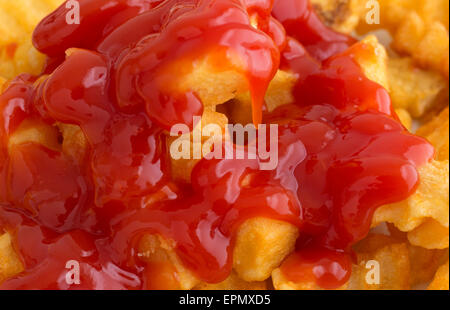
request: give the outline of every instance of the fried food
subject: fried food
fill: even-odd
[[[357,30],[360,33],[366,33],[378,29],[385,29],[389,31],[394,39],[392,46],[398,52],[411,56],[415,63],[425,68],[429,68],[441,73],[445,77],[448,79],[449,55],[448,57],[449,36],[448,32],[449,26],[448,1],[444,0],[435,0],[431,1],[425,0],[379,0],[380,10],[379,14],[381,20],[381,24],[370,24],[362,17]]]
[[[448,92],[448,85],[447,81],[435,72],[427,70],[423,70],[414,65],[413,60],[407,57],[403,58],[397,58],[391,57],[388,61],[388,77],[390,85],[390,93],[393,105],[398,109],[405,109],[415,118],[419,118],[435,106],[439,106],[443,100],[442,94]]]
[[[45,59],[44,55],[40,54],[33,46],[31,40],[31,34],[35,27],[41,19],[63,2],[63,0],[41,0],[37,1],[31,0],[0,0],[0,76],[7,78],[12,78],[17,75],[25,72],[34,74],[38,74],[41,72]]]
[[[360,0],[312,0],[311,2],[317,13],[325,23],[327,25],[340,32],[350,34],[357,26],[364,11],[366,1]]]
[[[203,149],[207,149],[212,150],[213,144],[209,146],[206,143],[207,138],[201,134],[207,125],[217,125],[221,130],[220,136],[214,135],[213,140],[209,143],[214,143],[214,141],[221,141],[222,139],[226,139],[226,126],[228,122],[228,119],[225,114],[220,113],[210,110],[205,110],[201,118],[201,125],[197,123],[192,132],[186,133],[178,137],[171,137],[168,133],[167,144],[173,147],[183,147],[176,144],[172,144],[176,139],[182,144],[184,142],[189,144],[190,155],[186,158],[175,159],[173,156],[170,156],[170,161],[172,176],[175,180],[181,181],[187,183],[191,183],[191,174],[196,164],[200,161],[204,154]],[[194,158],[193,154],[195,149],[200,150],[199,158]],[[194,135],[200,137],[200,141],[194,140]],[[211,108],[215,110],[215,107]]]
[[[408,239],[412,245],[420,246],[429,249],[443,249],[448,248],[448,240],[449,188],[448,180],[449,166],[448,159],[445,161],[435,161],[424,166],[419,170],[420,174],[421,182],[415,193],[405,201],[398,203],[380,207],[375,213],[373,220],[373,226],[377,226],[379,223],[386,222],[392,223],[401,231],[408,232]]]
[[[269,278],[273,270],[281,264],[285,257],[291,253],[294,249],[295,242],[298,236],[298,229],[294,226],[288,223],[262,218],[254,218],[256,219],[247,220],[239,229],[233,255],[233,267],[240,278],[248,282],[259,281],[263,281]]]
[[[392,46],[383,46],[375,35],[369,35],[344,49],[336,43],[336,54],[348,53],[360,68],[364,76],[383,87],[389,92],[398,119],[409,132],[413,133],[418,126],[417,135],[426,138],[436,149],[435,160],[419,168],[420,182],[415,193],[405,200],[380,207],[375,212],[372,225],[376,230],[387,226],[387,235],[371,232],[354,246],[355,259],[349,281],[336,289],[363,290],[403,290],[429,286],[429,290],[448,289],[449,186],[448,182],[449,158],[448,64],[449,36],[448,0],[378,0],[381,8],[381,25],[368,25],[366,19],[368,11],[366,0],[310,0],[323,23],[344,34],[363,33],[378,29],[388,30],[393,38]],[[186,265],[177,251],[178,242],[157,233],[143,235],[135,248],[126,250],[136,252],[137,265],[143,270],[141,288],[148,289],[247,290],[322,290],[316,282],[307,280],[297,283],[289,280],[280,267],[294,252],[302,250],[299,241],[308,237],[300,233],[302,226],[266,217],[254,217],[241,222],[231,240],[229,276],[219,283],[207,283]],[[207,125],[217,124],[222,133],[214,141],[228,141],[226,124],[252,124],[255,120],[253,91],[247,71],[257,64],[248,54],[235,55],[233,51],[211,50],[185,59],[183,51],[163,66],[161,83],[151,87],[167,87],[167,93],[159,93],[160,99],[166,95],[192,93],[203,106],[200,124],[180,137],[172,137],[166,128],[160,130],[164,145],[161,150],[168,153],[175,140],[189,142],[189,150],[203,149],[207,139],[200,134]],[[39,20],[64,1],[60,0],[0,0],[0,96],[9,84],[7,80],[20,73],[41,74],[46,57],[33,48],[31,34]],[[4,164],[11,153],[25,145],[37,145],[43,149],[60,153],[80,171],[92,169],[90,160],[92,149],[98,147],[92,140],[92,133],[75,118],[68,122],[45,114],[45,121],[40,118],[42,110],[31,117],[27,116],[11,134],[6,135],[5,155],[0,152],[0,178],[5,173]],[[176,159],[164,153],[167,159],[169,183],[158,189],[145,192],[142,205],[133,201],[113,201],[102,207],[104,213],[130,208],[154,208],[173,198],[166,191],[177,197],[177,186],[191,188],[193,183],[211,182],[209,178],[226,178],[232,173],[220,165],[214,166],[209,175],[192,180],[192,170],[203,158]],[[265,112],[270,113],[296,103],[295,86],[304,76],[282,66],[272,72],[273,77],[264,94]],[[287,55],[276,55],[275,44],[282,51],[287,43],[278,38],[291,30],[282,18],[274,23],[279,33],[270,33],[257,14],[242,15],[258,33],[266,32],[260,39],[270,37],[273,61],[289,62],[295,53],[307,53],[303,63],[306,72],[320,61],[308,62],[309,53],[314,56],[322,46],[304,44],[305,52],[294,45]],[[204,184],[207,189],[201,196],[222,186],[227,192],[217,191],[211,210],[201,215],[203,221],[189,228],[197,233],[200,240],[214,238],[213,247],[218,247],[224,230],[221,214],[215,223],[216,230],[202,231],[200,224],[209,224],[221,209],[233,209],[234,200],[229,196],[235,180],[231,179],[225,184]],[[130,136],[122,141],[141,141],[155,139],[156,135],[147,137],[147,127],[135,129],[122,121],[133,114],[133,107],[122,106],[122,100],[133,86],[139,88],[128,103],[143,99],[146,84],[133,78],[131,85],[117,101],[122,111],[113,115],[109,126],[126,130],[109,131],[105,134],[119,137],[129,129]],[[25,267],[14,244],[14,234],[4,233],[0,226],[0,283],[21,274]],[[94,76],[95,69],[90,77],[99,78],[91,86],[85,78],[68,98],[73,101],[72,113],[80,112],[91,104],[79,105],[77,100],[89,97],[93,85],[101,85],[103,75]],[[156,52],[140,62],[130,56],[132,72],[140,77],[146,73],[139,70],[157,58],[164,58],[167,54]],[[184,197],[179,197],[168,209],[176,209],[187,217],[192,215],[182,209],[193,210],[199,205],[185,205]],[[37,85],[46,85],[51,76],[43,75],[35,83],[37,98],[48,89]],[[128,44],[139,46],[132,51],[138,55],[155,34],[147,35],[146,39]],[[69,49],[64,52],[68,56],[80,51],[98,58],[101,53],[91,46],[92,50]],[[254,180],[244,173],[237,182],[244,188],[253,186]],[[330,79],[330,89],[337,93],[341,91],[338,69],[336,80]],[[190,30],[179,35],[180,41],[195,38],[197,34]],[[371,271],[379,270],[379,280],[376,284],[367,279]],[[113,186],[124,187],[138,182],[130,177]],[[271,189],[286,181],[278,174],[270,185]],[[276,196],[267,196],[267,200],[281,210],[287,205],[277,206]],[[147,147],[133,142],[133,152],[139,153]],[[138,157],[123,157],[127,165],[134,165]],[[105,93],[103,88],[101,94],[92,101],[103,103]],[[107,165],[107,156],[99,161],[101,165]],[[320,104],[331,105],[326,96]],[[184,218],[172,225],[185,225]],[[94,220],[88,216],[86,222],[88,227]],[[154,102],[146,100],[147,111]],[[162,115],[171,109],[163,105]],[[193,136],[199,132],[200,140],[195,141]],[[0,187],[0,200],[6,190]],[[314,117],[315,110],[311,110],[307,117]],[[146,174],[148,170],[139,170],[139,175]],[[323,136],[330,139],[331,131]],[[94,106],[104,112],[103,106]],[[322,147],[326,148],[328,141],[324,141]],[[92,109],[87,114],[98,113]],[[304,108],[310,103],[302,102]]]
[[[428,285],[428,290],[449,290],[449,263],[447,260],[447,263],[441,266],[438,270],[433,280],[429,286]]]
[[[287,279],[281,270],[282,269],[276,268],[272,273],[272,277],[273,285],[276,290],[321,290],[323,289],[314,282],[305,282],[295,283]],[[347,284],[343,286],[338,288],[337,290],[343,290],[347,289]]]
[[[412,123],[413,121],[411,116],[407,110],[403,109],[396,109],[395,111],[400,120],[400,121],[410,132],[412,129]]]
[[[447,106],[442,112],[429,122],[420,127],[416,133],[416,134],[425,138],[429,141],[435,146],[437,154],[436,157],[437,160],[442,161],[449,160],[449,109]]]
[[[354,60],[360,65],[366,77],[372,81],[377,83],[384,87],[388,91],[390,88],[388,76],[387,65],[388,58],[386,50],[384,46],[379,43],[377,37],[373,35],[368,36],[358,43],[350,48],[356,51]],[[359,51],[360,48],[363,51]]]
[[[448,249],[436,250],[431,250],[420,247],[409,245],[410,271],[410,284],[412,288],[429,283],[435,275],[438,269],[444,262],[448,260],[449,253]]]
[[[146,289],[150,289],[162,290],[166,289],[177,290],[177,289],[186,290],[191,289],[199,283],[199,279],[188,270],[184,266],[180,260],[174,249],[176,244],[158,235],[147,235],[149,234],[143,236],[139,242],[138,251],[139,251],[138,255],[139,259],[147,264],[145,271],[146,275],[145,284]]]
[[[24,270],[23,264],[17,254],[12,245],[11,237],[9,233],[4,233],[0,235],[0,283],[6,279],[14,276],[18,274]]]
[[[395,33],[393,47],[401,53],[411,55],[415,62],[419,65],[425,68],[430,68],[442,73],[446,77],[448,78],[449,49],[449,34],[447,29],[440,23],[436,22],[429,25],[425,24],[416,13],[412,12],[407,18],[399,27]]]
[[[357,252],[357,264],[353,265],[352,275],[348,285],[348,289],[353,290],[405,290],[410,289],[410,261],[407,243],[392,243],[394,244],[384,243],[381,247],[365,251]],[[370,274],[370,270],[378,274],[374,275]],[[376,262],[376,265],[370,265],[370,262]]]

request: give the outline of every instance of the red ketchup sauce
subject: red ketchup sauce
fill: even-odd
[[[299,227],[300,233],[295,252],[280,267],[290,281],[312,281],[324,288],[336,288],[346,283],[351,273],[351,246],[368,234],[373,213],[378,206],[407,199],[416,189],[419,181],[417,167],[433,159],[434,149],[428,142],[407,132],[393,112],[387,91],[365,77],[353,57],[365,47],[350,47],[356,40],[331,30],[322,24],[307,0],[151,0],[131,1],[81,0],[81,24],[68,25],[65,20],[67,11],[64,4],[38,25],[33,36],[34,45],[48,56],[48,65],[41,77],[22,75],[11,81],[0,98],[0,230],[9,232],[26,271],[0,285],[1,289],[136,289],[167,288],[167,283],[155,283],[156,279],[171,281],[138,257],[138,244],[143,234],[158,234],[175,242],[177,253],[186,267],[203,281],[214,283],[224,280],[231,273],[233,247],[238,226],[251,217],[265,217],[288,222]],[[195,92],[178,90],[179,77],[194,70],[193,62],[208,55],[217,57],[218,71],[234,70],[242,73],[247,79],[252,100],[254,123],[279,124],[279,164],[274,171],[261,170],[261,159],[203,159],[194,168],[189,186],[172,180],[165,131],[178,122],[193,127],[192,118],[203,113],[203,104]],[[58,122],[80,125],[88,143],[88,155],[81,159],[74,159],[60,150],[32,142],[10,146],[8,142],[24,121],[32,119],[51,126]],[[295,103],[263,113],[265,91],[278,69],[291,71],[299,78],[294,88]],[[67,285],[67,263],[74,260],[80,263],[81,285]],[[226,142],[224,147],[232,151],[237,147]],[[258,24],[258,30],[252,26],[251,20]]]

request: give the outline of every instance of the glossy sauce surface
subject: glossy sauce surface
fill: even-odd
[[[365,77],[353,57],[364,47],[350,47],[356,40],[325,28],[306,0],[169,0],[114,1],[113,5],[105,6],[106,0],[80,0],[82,16],[81,25],[66,25],[64,5],[40,23],[34,34],[35,47],[48,55],[48,65],[42,77],[21,76],[12,81],[0,97],[0,228],[11,233],[25,267],[24,272],[0,285],[4,289],[139,289],[170,288],[171,279],[164,278],[156,271],[170,267],[144,263],[138,256],[138,243],[144,234],[158,234],[175,241],[177,253],[185,266],[203,281],[214,283],[224,280],[231,272],[233,247],[239,224],[252,217],[267,217],[292,223],[301,230],[296,251],[282,266],[283,273],[292,281],[314,281],[323,288],[338,288],[349,279],[351,268],[351,246],[368,234],[373,213],[381,205],[405,199],[415,191],[419,181],[417,168],[434,157],[434,149],[428,142],[407,132],[393,112],[387,91]],[[179,77],[196,69],[193,64],[207,56],[218,57],[217,72],[229,70],[240,72],[246,77],[253,104],[253,122],[279,125],[279,164],[274,171],[260,170],[261,159],[204,159],[195,166],[189,186],[172,179],[165,131],[178,122],[192,127],[192,117],[202,114],[204,107],[196,92],[178,89]],[[58,148],[33,142],[9,146],[9,141],[25,120],[32,119],[51,127],[57,122],[79,125],[88,141],[88,154],[83,157],[70,156]],[[263,111],[265,91],[278,69],[292,71],[298,78],[294,90],[295,102],[269,113]],[[82,285],[70,286],[65,282],[66,261],[80,261]],[[225,142],[224,148],[231,150],[237,147]],[[251,25],[255,19],[258,29]]]

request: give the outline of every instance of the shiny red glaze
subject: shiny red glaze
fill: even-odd
[[[7,220],[7,224],[2,226],[10,231],[15,240],[14,247],[20,251],[22,259],[28,269],[19,277],[8,281],[2,284],[1,289],[45,289],[49,290],[62,289],[76,289],[80,290],[93,288],[110,290],[125,289],[135,289],[140,287],[141,281],[135,274],[126,271],[113,264],[98,250],[101,246],[101,240],[97,240],[92,235],[80,230],[76,230],[63,234],[57,234],[25,218],[13,211],[0,208],[0,224]],[[70,285],[70,279],[74,279],[68,271],[79,271],[79,285]],[[73,261],[78,263],[74,269]],[[14,229],[9,225],[14,224]],[[65,281],[68,277],[69,282]]]
[[[275,1],[272,14],[284,27],[289,36],[301,42],[310,53],[314,55],[319,60],[323,60],[333,55],[344,51],[352,44],[356,42],[356,40],[348,36],[336,32],[325,26],[314,11],[309,1],[287,0]]]
[[[289,280],[315,282],[323,288],[336,288],[347,282],[351,269],[351,246],[368,234],[373,212],[381,205],[403,200],[414,192],[419,182],[417,168],[433,158],[434,150],[428,142],[408,133],[395,117],[387,91],[366,78],[353,58],[361,50],[349,47],[355,40],[325,28],[306,0],[166,0],[116,1],[106,6],[102,0],[85,0],[81,3],[82,21],[80,25],[66,25],[64,5],[40,23],[34,34],[35,46],[49,56],[46,72],[51,75],[38,78],[25,75],[14,80],[0,97],[0,228],[11,233],[25,267],[25,272],[2,284],[0,288],[88,289],[147,289],[170,288],[173,281],[171,266],[142,262],[137,254],[139,241],[144,234],[159,234],[176,242],[176,250],[183,263],[202,280],[213,283],[225,280],[232,268],[232,254],[237,230],[246,219],[264,217],[285,221],[297,226],[301,232],[296,251],[281,267]],[[195,166],[189,185],[178,183],[171,178],[164,130],[179,122],[192,126],[192,117],[203,113],[203,104],[195,92],[177,89],[180,77],[193,69],[193,62],[203,60],[206,55],[213,58],[218,70],[237,70],[247,77],[253,101],[253,121],[279,125],[278,139],[279,163],[274,171],[261,170],[261,159],[204,159]],[[38,119],[52,126],[56,121],[80,125],[88,141],[89,153],[84,162],[75,161],[63,153],[31,142],[8,148],[8,139],[27,118]],[[263,94],[278,68],[292,71],[299,78],[294,88],[295,102],[262,116]],[[65,278],[68,260],[80,261],[81,285],[67,285]],[[249,20],[256,21],[260,30],[254,29]],[[225,144],[226,150],[235,150],[237,146]],[[72,47],[67,57],[61,58],[66,49]]]
[[[109,33],[123,23],[131,18],[152,8],[164,0],[142,0],[138,1],[128,0],[118,0],[114,1],[106,0],[84,0],[79,2],[80,24],[68,24],[67,20],[68,14],[73,7],[66,7],[66,1],[52,13],[40,22],[36,28],[33,35],[33,42],[36,48],[47,55],[55,56],[63,54],[69,48],[90,48]]]
[[[297,283],[316,283],[321,287],[325,289],[335,289],[346,283],[350,277],[352,264],[348,255],[344,253],[330,250],[323,248],[306,247],[287,258],[283,264],[283,272],[289,275],[289,279]]]

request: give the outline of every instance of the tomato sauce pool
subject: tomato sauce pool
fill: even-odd
[[[161,0],[121,1],[81,0],[81,24],[67,25],[64,4],[36,27],[33,37],[35,47],[48,56],[48,65],[41,76],[22,75],[11,81],[0,97],[0,229],[10,234],[26,270],[1,284],[1,289],[134,289],[167,288],[167,283],[154,283],[160,277],[152,266],[139,259],[137,245],[144,234],[158,234],[175,242],[177,253],[184,265],[203,281],[217,284],[231,273],[234,240],[240,224],[249,218],[264,217],[285,221],[297,226],[301,234],[295,252],[280,267],[290,281],[312,281],[324,288],[339,288],[350,278],[352,245],[367,236],[373,214],[377,207],[406,199],[416,190],[419,180],[417,168],[434,158],[434,149],[428,142],[407,132],[393,112],[387,91],[364,76],[354,57],[365,46],[353,47],[354,39],[335,32],[323,25],[306,0]],[[178,122],[193,127],[192,118],[202,114],[204,107],[197,93],[176,88],[179,76],[194,69],[193,62],[206,56],[217,56],[219,70],[240,72],[246,77],[252,101],[254,123],[279,124],[279,164],[274,171],[261,170],[261,159],[203,159],[193,169],[190,185],[178,183],[171,176],[165,131]],[[88,154],[73,157],[55,146],[34,142],[10,144],[10,140],[31,121],[46,128],[63,123],[78,125],[86,137]],[[269,113],[264,110],[264,94],[278,69],[290,71],[298,77],[293,90],[295,102]],[[72,287],[65,281],[66,263],[74,260],[80,263],[81,285]]]

